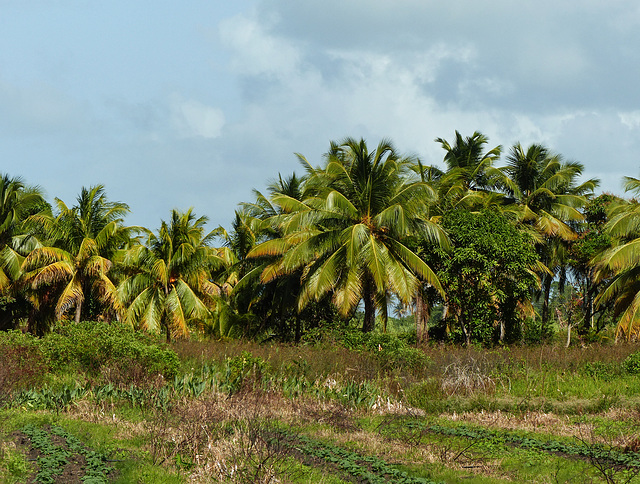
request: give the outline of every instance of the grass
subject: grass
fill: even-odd
[[[425,348],[421,366],[406,365],[406,358],[364,349],[348,349],[336,344],[297,346],[235,341],[180,341],[171,345],[179,360],[178,376],[148,383],[139,374],[106,362],[109,372],[93,367],[91,371],[23,373],[17,364],[4,377],[6,406],[0,409],[0,483],[32,481],[43,466],[29,459],[29,445],[22,445],[16,435],[27,426],[45,430],[58,427],[95,455],[103,456],[114,471],[108,474],[110,482],[203,482],[289,482],[293,483],[396,482],[498,483],[503,482],[640,482],[634,457],[640,449],[640,378],[625,371],[623,361],[639,347],[631,345],[598,345],[566,348],[553,346],[482,349],[435,346]],[[631,459],[625,465],[609,463],[620,456]]]

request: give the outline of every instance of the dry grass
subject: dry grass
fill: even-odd
[[[487,349],[472,347],[465,347],[446,345],[436,345],[425,348],[425,352],[433,362],[430,369],[430,376],[438,376],[442,369],[456,362],[473,360],[482,362],[486,372],[524,369],[539,370],[550,368],[560,371],[574,371],[589,362],[620,363],[632,353],[640,349],[639,343],[620,343],[611,345],[601,344],[568,347],[553,345],[529,346],[510,346]]]
[[[43,363],[42,358],[35,348],[27,346],[17,345],[0,345],[0,407],[10,396],[12,392],[34,386],[41,382],[46,371],[46,365]]]
[[[498,430],[535,432],[549,435],[582,439],[585,435],[596,436],[599,431],[606,430],[608,422],[613,423],[628,422],[630,427],[637,426],[640,420],[637,410],[615,408],[608,411],[601,415],[597,424],[593,419],[589,420],[585,419],[577,422],[575,417],[559,415],[550,413],[530,411],[519,414],[514,414],[500,411],[490,412],[483,411],[446,414],[441,414],[439,417],[450,421],[462,422]],[[631,448],[640,438],[640,426],[638,426],[638,432],[630,434],[620,432],[610,432],[596,439],[623,448]]]
[[[192,362],[194,367],[205,362],[222,365],[227,358],[232,358],[241,356],[243,352],[249,352],[255,357],[263,359],[275,370],[282,369],[292,372],[302,373],[311,381],[333,374],[339,374],[359,382],[380,379],[390,373],[374,355],[349,349],[334,345],[326,345],[321,347],[289,344],[259,344],[255,342],[241,340],[209,341],[205,342],[199,341],[181,340],[172,343],[172,347],[181,359]],[[416,373],[404,370],[398,376],[404,378],[421,378],[423,368]]]

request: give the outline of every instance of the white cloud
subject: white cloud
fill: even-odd
[[[220,109],[208,106],[193,100],[175,100],[172,104],[172,117],[173,123],[182,138],[198,137],[211,139],[220,137],[223,128],[225,124],[225,118],[224,114]]]
[[[618,115],[620,122],[630,129],[635,129],[640,127],[640,110],[634,110],[636,111],[622,112],[618,113]]]
[[[283,78],[296,70],[300,55],[297,48],[286,40],[280,39],[266,32],[267,22],[263,19],[251,18],[244,15],[240,15],[220,22],[220,37],[224,45],[233,50],[237,54],[233,57],[232,64],[233,71],[241,75],[269,75],[279,78]]]

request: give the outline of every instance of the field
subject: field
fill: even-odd
[[[238,341],[177,341],[168,348],[147,338],[143,343],[105,331],[99,334],[85,325],[79,332],[38,340],[14,333],[0,341],[0,482],[168,483],[247,482],[328,483],[485,483],[518,482],[559,483],[640,483],[640,354],[638,345],[520,346],[489,349],[434,346],[418,349],[393,336],[381,335],[355,341],[324,341],[299,346]]]

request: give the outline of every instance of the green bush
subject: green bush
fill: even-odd
[[[629,355],[623,362],[622,366],[625,371],[630,374],[640,374],[640,351],[638,351]]]
[[[618,364],[612,363],[607,363],[600,361],[595,361],[591,362],[586,362],[582,368],[581,373],[604,381],[610,381],[616,377],[620,373]]]
[[[422,350],[412,347],[404,340],[394,335],[375,333],[364,334],[363,343],[364,348],[375,354],[383,369],[404,368],[415,370],[425,367],[428,363],[429,359]]]
[[[418,383],[412,385],[405,389],[406,404],[412,407],[419,408],[428,412],[439,412],[444,410],[444,404],[446,397],[443,392],[439,381],[434,378],[429,378]]]
[[[359,328],[340,328],[339,330],[329,329],[324,336],[325,340],[346,348],[371,354],[377,359],[382,369],[387,370],[398,368],[417,370],[423,368],[429,363],[429,359],[422,350],[411,346],[408,341],[408,337],[384,333],[363,333]]]
[[[178,372],[179,360],[176,354],[170,349],[159,345],[149,337],[133,330],[129,327],[120,323],[111,323],[83,322],[78,324],[68,323],[55,329],[41,340],[41,347],[45,357],[54,371],[66,371],[73,369],[96,375],[106,368],[115,368],[121,371],[127,368],[141,367],[149,375],[161,374],[165,378],[173,378]]]

